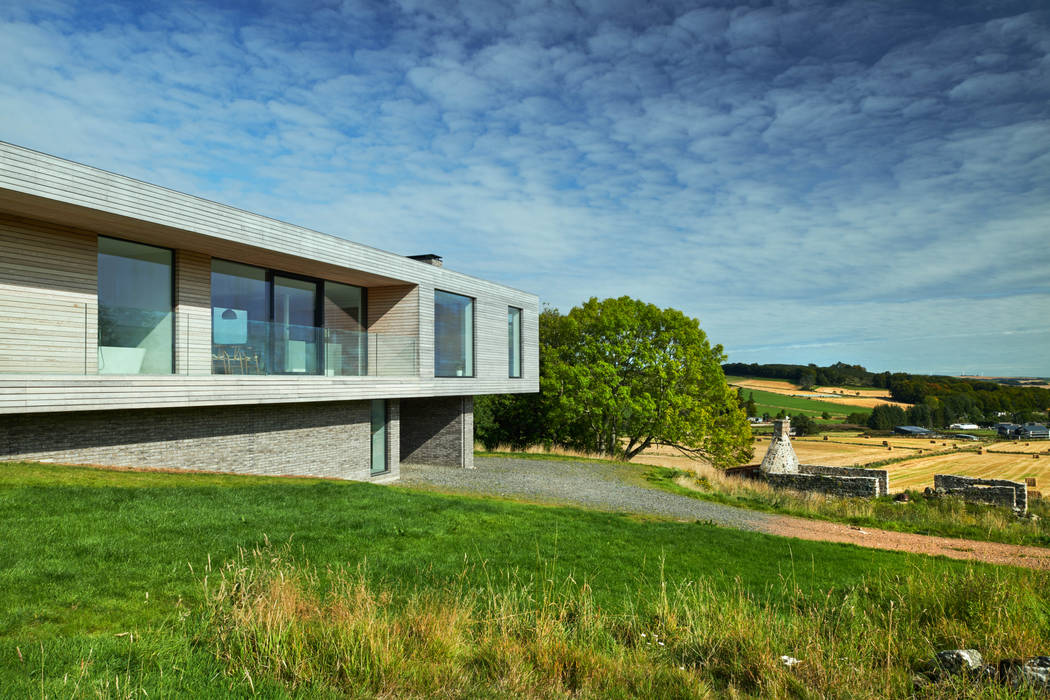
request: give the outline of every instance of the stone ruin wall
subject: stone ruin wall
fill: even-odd
[[[816,465],[802,465],[800,469],[803,473],[826,476],[849,478],[875,478],[878,483],[876,496],[885,496],[889,494],[888,479],[888,471],[884,470],[853,467],[843,467]]]
[[[766,481],[775,487],[782,488],[790,488],[800,491],[825,493],[829,495],[843,497],[875,498],[879,495],[880,487],[879,477],[825,475],[811,473],[785,474],[770,473],[765,475]]]
[[[996,506],[1008,507],[1021,514],[1027,513],[1027,487],[1025,483],[1006,480],[977,478],[952,475],[934,475],[934,490],[969,501],[984,503]]]

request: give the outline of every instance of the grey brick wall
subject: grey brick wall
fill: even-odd
[[[404,399],[400,400],[401,432],[401,458],[404,463],[431,464],[473,468],[473,398],[469,396],[459,397],[443,397],[419,399]]]
[[[253,406],[208,407],[48,413],[0,416],[0,459],[48,460],[62,463],[169,468],[274,475],[306,475],[370,481],[370,414],[368,401],[353,401]],[[375,480],[390,480],[398,478],[400,436],[397,400],[388,402],[388,442],[391,470]]]

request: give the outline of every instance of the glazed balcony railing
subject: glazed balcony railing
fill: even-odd
[[[155,375],[183,374],[204,375],[290,375],[343,377],[418,376],[419,363],[417,337],[249,320],[242,317],[209,319],[206,315],[105,307],[100,314],[95,305],[80,303],[49,303],[42,318],[40,306],[20,312],[10,310],[0,315],[0,374]]]

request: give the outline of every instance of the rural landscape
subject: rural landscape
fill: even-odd
[[[145,3],[132,0],[9,0],[0,4],[0,700],[298,699],[409,700],[1050,700],[1050,6],[1046,0],[875,2],[868,0],[325,0]]]

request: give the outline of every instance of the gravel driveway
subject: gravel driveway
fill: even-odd
[[[1050,570],[1050,549],[947,538],[860,528],[837,523],[756,512],[704,501],[664,491],[649,485],[644,478],[648,468],[639,465],[510,458],[478,458],[473,470],[435,466],[401,465],[400,485],[458,493],[507,497],[541,503],[580,506],[600,510],[690,521],[701,520],[722,526],[802,539],[837,542],[871,548],[892,550],[1046,570]]]
[[[429,487],[451,492],[502,496],[553,504],[580,505],[597,510],[655,516],[689,521],[702,520],[728,527],[756,531],[766,531],[761,526],[775,517],[767,514],[706,502],[656,489],[646,484],[643,477],[648,468],[631,465],[610,465],[602,463],[508,458],[485,458],[477,457],[474,470],[439,466],[401,465],[401,484],[410,487]]]

